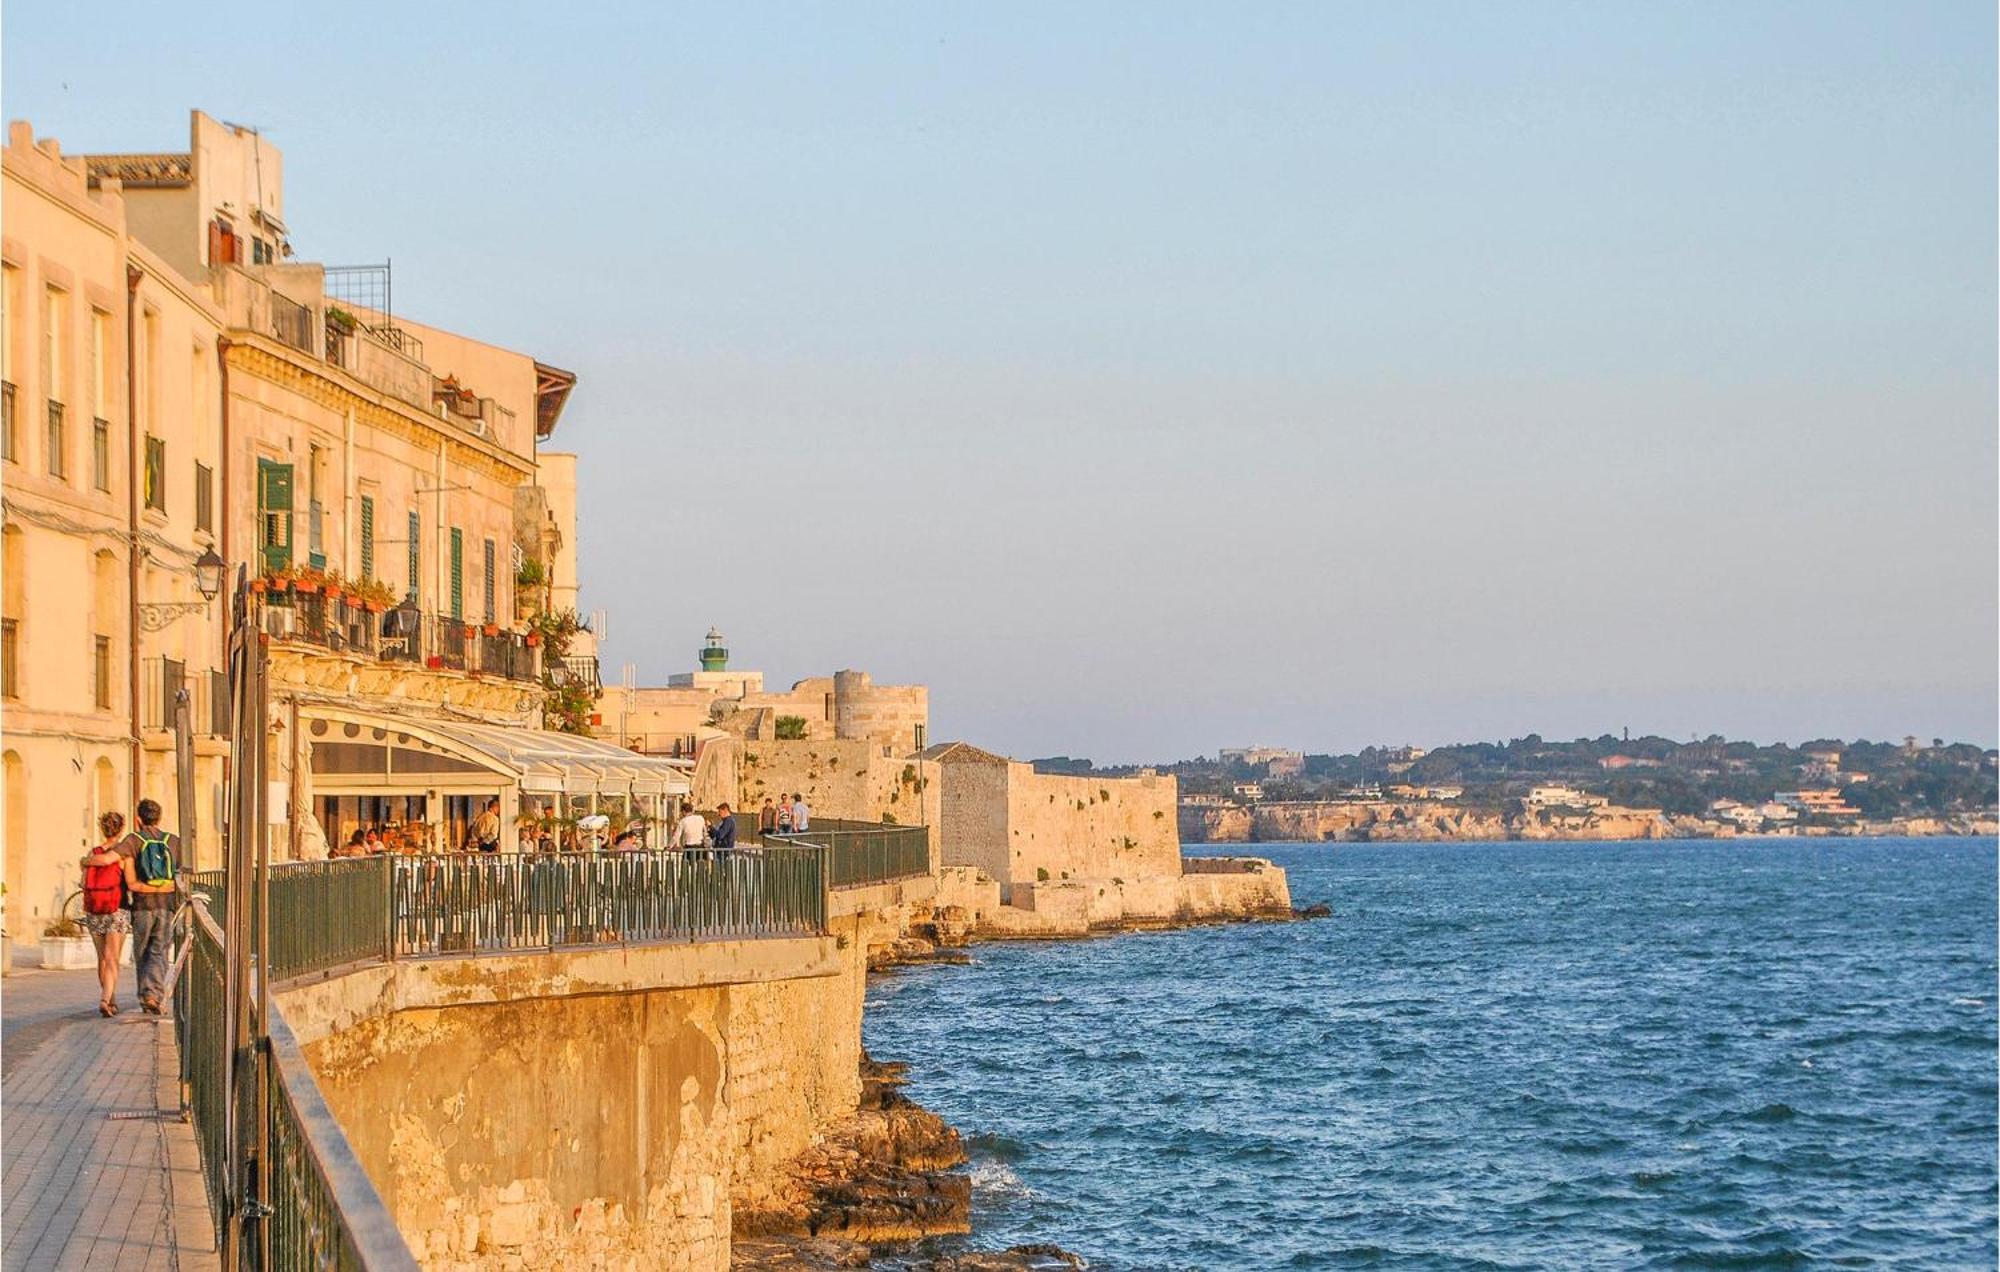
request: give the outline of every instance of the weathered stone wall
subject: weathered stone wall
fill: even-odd
[[[1472,811],[1450,802],[1377,800],[1272,802],[1245,806],[1182,806],[1178,811],[1181,836],[1190,843],[1556,839],[1599,840],[1663,837],[1670,829],[1658,810],[1638,810],[1609,806],[1569,817]]]
[[[766,965],[764,981],[609,991],[604,965],[566,962],[522,989],[567,994],[481,1002],[496,978],[477,961],[453,963],[413,980],[394,968],[325,983],[286,1000],[287,1015],[357,1021],[307,1043],[307,1053],[335,1115],[426,1268],[597,1266],[726,1269],[733,1209],[762,1203],[780,1184],[784,1166],[826,1128],[853,1114],[859,1098],[860,1022],[869,915],[833,919],[834,940],[750,943],[765,948],[797,944],[797,976]],[[629,956],[636,975],[660,972],[678,957],[677,979],[695,980],[751,961],[720,944],[711,960],[699,946]],[[355,1016],[396,998],[457,1003]]]
[[[1145,776],[1117,779],[1038,774],[1026,763],[1009,765],[1007,803],[1009,855],[1001,874],[988,870],[1004,885],[1041,879],[1133,879],[1180,876],[1181,870],[1176,814],[1177,784],[1172,776]]]
[[[929,826],[933,861],[938,856],[941,790],[937,763],[886,751],[881,743],[863,740],[755,740],[735,743],[739,753],[734,794],[739,811],[755,818],[765,797],[803,791],[815,817]]]
[[[1001,898],[1005,897],[1010,862],[1007,793],[1011,762],[997,757],[986,759],[944,761],[940,766],[941,801],[938,820],[943,865],[974,868],[999,885]]]

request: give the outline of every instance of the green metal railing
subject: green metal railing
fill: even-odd
[[[719,854],[669,852],[394,858],[394,957],[615,942],[689,940],[816,935],[826,930],[826,855],[812,847],[775,847],[764,850]]]
[[[228,1049],[222,937],[197,904],[182,909],[190,921],[189,946],[180,976],[174,985],[174,1012],[181,1067],[183,1099],[192,1120],[199,1146],[212,1220],[219,1228],[223,1220],[222,1199],[227,1195],[224,1159],[227,1091],[225,1070]]]
[[[357,962],[391,957],[391,858],[381,857],[290,864],[271,869],[269,938],[272,979],[279,980]]]
[[[899,826],[860,822],[810,819],[806,833],[766,836],[766,842],[825,848],[829,857],[829,886],[835,888],[859,887],[925,876],[931,871],[928,832],[925,826]]]
[[[265,1125],[267,1167],[251,1172],[267,1182],[260,1186],[262,1230],[248,1252],[249,1266],[261,1269],[366,1269],[372,1272],[415,1272],[417,1264],[387,1208],[332,1115],[280,1008],[272,1003],[263,1037],[245,1063],[263,1066],[264,1081],[239,1081],[238,1120]],[[228,1087],[226,1070],[231,1044],[227,1035],[223,938],[203,902],[184,907],[189,926],[187,958],[175,987],[175,1024],[181,1059],[184,1098],[197,1138],[212,1218],[219,1241],[226,1221],[225,1199],[232,1197],[226,1148]]]

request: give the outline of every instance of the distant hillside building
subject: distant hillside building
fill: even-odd
[[[1605,807],[1609,802],[1606,797],[1593,795],[1574,787],[1563,784],[1545,784],[1532,787],[1522,802],[1525,808],[1531,811],[1559,807],[1582,809]]]

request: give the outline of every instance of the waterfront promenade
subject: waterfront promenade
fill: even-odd
[[[109,1021],[97,1015],[95,972],[22,969],[0,984],[0,1016],[4,1023],[4,1065],[0,1067],[0,1132],[4,1132],[4,1243],[0,1243],[0,1267],[7,1272],[106,1268],[123,1272],[200,1271],[217,1268],[193,1128],[179,1119],[172,1024],[138,1011],[129,967],[119,995],[130,1009]]]

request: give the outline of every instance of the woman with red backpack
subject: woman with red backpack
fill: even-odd
[[[117,851],[126,822],[121,813],[110,811],[98,818],[103,840],[97,848],[83,859],[83,925],[95,942],[101,991],[100,1014],[107,1018],[119,1012],[114,1000],[124,943],[132,928],[126,884],[126,858]]]

